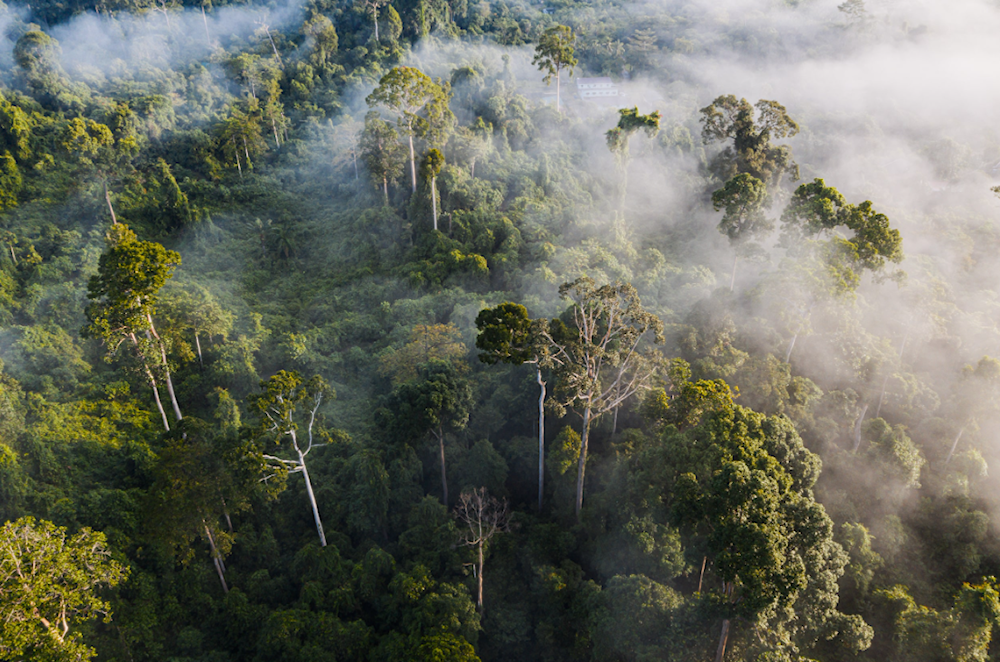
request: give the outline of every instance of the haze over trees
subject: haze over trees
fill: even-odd
[[[542,3],[318,0],[298,4],[41,2],[0,7],[0,659],[144,662],[402,662],[523,660],[527,662],[994,660],[1000,612],[1000,502],[991,476],[1000,457],[1000,306],[996,297],[1000,152],[992,109],[1000,86],[984,69],[1000,56],[997,3],[833,2]],[[599,88],[578,89],[574,76],[600,80]]]

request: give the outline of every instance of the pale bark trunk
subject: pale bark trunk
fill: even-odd
[[[317,503],[307,468],[304,455],[298,449],[296,444],[296,450],[304,479],[308,496],[314,517],[315,523],[320,540],[323,547],[327,546],[327,543],[323,526],[318,509]]]
[[[235,154],[236,159],[239,172],[241,179],[243,178],[243,173],[241,163],[239,158],[238,151]]]
[[[117,225],[117,220],[116,215],[114,211],[106,181],[104,183],[104,193],[106,202],[110,212],[113,223],[113,225]]]
[[[274,118],[273,119],[273,115],[271,118],[272,128],[276,144],[276,149],[280,150],[280,142]]]
[[[242,136],[242,139],[244,147],[245,156],[249,167],[251,166],[251,162],[248,150],[248,145],[245,136]]]
[[[867,404],[862,407],[855,425],[854,434],[854,441],[853,452],[857,452],[861,443],[861,429],[864,418],[868,409],[868,405]]]
[[[951,460],[959,442],[965,431],[964,425],[955,438],[945,462],[945,465],[949,464]]]
[[[483,542],[481,540],[478,545],[478,564],[477,587],[477,607],[481,613],[483,609],[483,582],[484,560]]]
[[[560,91],[561,69],[557,68],[556,76],[557,84],[557,113],[561,112],[560,97]]]
[[[152,388],[155,402],[160,413],[166,431],[169,432],[170,430],[168,419],[161,401],[155,379],[147,367],[146,372]]]
[[[445,451],[444,438],[442,429],[440,427],[435,433],[436,436],[439,442],[439,450],[440,470],[443,495],[443,503],[447,506],[449,501],[448,484],[446,474]]]
[[[536,378],[540,388],[540,393],[538,402],[539,416],[538,434],[539,448],[538,479],[538,509],[540,513],[543,505],[544,483],[544,458],[545,446],[544,423],[544,402],[546,394],[546,382],[542,381],[541,369],[536,369]]]
[[[385,206],[389,206],[389,201],[387,187],[387,178],[383,177],[383,189],[385,202]]]
[[[357,149],[352,150],[353,164],[355,172],[355,180],[358,181],[359,179],[359,171],[357,163]]]
[[[738,259],[738,255],[735,255],[734,258],[731,277],[730,291],[733,292],[734,290],[736,274]]]
[[[379,40],[379,34],[378,21],[377,10],[373,14],[373,19],[375,31],[375,41],[378,42]]]
[[[589,406],[584,410],[583,431],[581,442],[580,456],[578,463],[578,477],[576,493],[575,511],[578,522],[581,515],[583,499],[586,460],[588,447],[591,416],[591,410]]]
[[[792,336],[793,337],[786,352],[786,356],[785,357],[784,362],[788,363],[792,354],[795,345],[798,337],[798,332]]]
[[[701,594],[703,582],[707,561],[707,555],[703,555],[703,561],[701,565],[701,569],[699,577],[699,580],[697,592]]]
[[[201,10],[206,37],[206,42],[210,47],[211,42],[205,9],[203,4]]]
[[[199,333],[195,330],[194,334],[199,361],[201,367],[204,367],[203,359],[202,350],[200,343]]]
[[[164,345],[161,339],[155,329],[151,315],[147,313],[147,319],[150,325],[149,331],[156,340],[160,350],[167,387],[173,409],[177,420],[179,421],[183,418],[174,390]]]
[[[715,662],[723,662],[726,647],[730,628],[730,619],[724,619],[723,621],[719,644],[716,653]]]
[[[213,563],[215,567],[225,594],[229,592],[228,586],[224,576],[225,568],[221,555],[216,546],[210,530],[207,525],[204,525],[205,532],[210,545]]]
[[[409,136],[409,147],[410,155],[411,173],[412,193],[416,193],[417,189],[417,185],[415,163],[415,156],[412,131]]]
[[[437,210],[436,189],[436,177],[432,176],[431,181],[432,208],[433,220],[433,227],[436,232],[438,229],[438,214]]]

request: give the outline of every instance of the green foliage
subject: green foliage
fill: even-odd
[[[80,632],[70,628],[99,615],[110,621],[110,604],[96,593],[100,586],[117,586],[127,575],[127,570],[110,557],[103,534],[86,528],[69,537],[66,529],[45,521],[36,522],[31,516],[4,523],[0,536],[0,546],[4,551],[0,566],[0,635],[0,652],[5,658],[18,659],[24,656],[39,660],[90,659],[96,652],[82,642]]]

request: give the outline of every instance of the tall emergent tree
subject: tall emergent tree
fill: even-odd
[[[365,125],[359,140],[359,148],[364,162],[370,174],[375,181],[381,183],[383,191],[385,206],[389,205],[388,190],[389,181],[395,182],[402,175],[404,160],[403,149],[399,142],[399,136],[396,130],[389,124],[380,118],[377,111],[370,111],[365,118]]]
[[[174,268],[180,264],[181,258],[177,252],[166,249],[158,243],[138,240],[136,234],[124,224],[118,223],[109,230],[106,237],[108,247],[99,260],[98,273],[90,278],[87,297],[93,301],[85,311],[90,323],[80,332],[86,337],[99,338],[107,349],[109,359],[115,356],[123,343],[130,343],[136,357],[153,390],[154,398],[166,430],[171,429],[159,395],[156,378],[161,375],[166,383],[176,419],[181,420],[182,416],[173,387],[165,345],[156,331],[153,321],[160,289],[171,276]]]
[[[569,312],[572,327],[556,319],[545,333],[556,367],[558,403],[561,407],[572,406],[583,418],[575,503],[575,511],[578,518],[581,514],[590,428],[593,421],[602,415],[613,410],[647,386],[660,363],[659,353],[652,349],[640,350],[640,343],[649,331],[653,331],[653,341],[658,343],[663,341],[663,325],[660,319],[643,308],[638,293],[631,284],[619,282],[598,287],[592,279],[583,277],[559,287],[560,295],[571,300],[573,304]]]
[[[508,302],[480,311],[475,321],[479,332],[475,346],[481,350],[479,360],[490,365],[500,362],[516,365],[533,364],[536,370],[536,379],[540,389],[538,401],[538,446],[539,450],[538,473],[538,507],[540,512],[543,504],[544,484],[545,424],[544,409],[546,394],[546,383],[542,378],[542,370],[558,363],[560,358],[551,356],[548,342],[543,333],[548,324],[546,319],[531,320],[528,316],[527,310],[523,305]]]
[[[488,494],[486,488],[481,488],[468,492],[463,492],[460,496],[455,512],[458,519],[466,527],[461,534],[461,543],[473,547],[476,551],[477,608],[483,612],[483,581],[485,554],[489,542],[498,534],[507,530],[509,514],[506,500],[501,501]]]
[[[720,189],[712,194],[712,203],[716,211],[725,210],[718,227],[719,231],[728,237],[735,250],[730,287],[730,291],[734,290],[737,264],[740,256],[750,254],[756,246],[752,241],[759,235],[763,235],[773,230],[773,223],[765,214],[767,189],[763,182],[749,174],[741,173],[732,178]]]
[[[654,111],[646,115],[639,115],[637,107],[619,109],[619,121],[615,127],[606,132],[606,142],[615,159],[621,173],[620,198],[620,213],[624,218],[624,207],[627,188],[627,177],[630,158],[629,143],[632,135],[642,129],[650,138],[655,137],[659,130],[661,115],[659,111]]]
[[[327,432],[317,425],[317,413],[325,396],[334,396],[334,391],[317,375],[304,383],[298,373],[281,370],[270,378],[261,382],[262,393],[251,397],[250,404],[260,417],[259,427],[260,435],[280,446],[282,438],[289,437],[294,455],[293,460],[265,454],[264,458],[272,463],[271,467],[280,473],[302,473],[321,545],[327,546],[325,533],[305,458],[319,444],[319,438],[328,441]],[[300,405],[307,410],[306,435],[305,441],[299,438],[299,424],[296,419]]]
[[[532,63],[545,73],[544,81],[548,86],[555,77],[557,85],[557,111],[561,111],[560,92],[560,78],[562,69],[569,69],[570,76],[578,62],[574,55],[574,49],[575,35],[570,27],[562,25],[558,25],[549,28],[540,36]]]
[[[723,182],[740,173],[746,173],[761,181],[772,192],[784,174],[789,174],[793,181],[798,179],[798,167],[793,161],[790,149],[784,145],[772,145],[772,140],[795,136],[798,132],[798,125],[787,113],[785,107],[775,101],[760,100],[753,107],[744,99],[737,100],[733,95],[719,96],[708,106],[701,110],[703,127],[702,138],[705,144],[732,141],[712,161],[710,168]]]
[[[393,68],[381,78],[378,87],[365,99],[370,107],[382,105],[397,115],[397,124],[408,140],[410,156],[412,192],[416,194],[417,184],[414,137],[438,138],[455,119],[448,105],[451,97],[450,86],[437,83],[416,68],[402,66]]]
[[[66,528],[25,517],[14,521],[7,521],[0,530],[0,660],[89,660],[97,653],[81,641],[80,632],[71,631],[71,626],[99,616],[110,619],[110,604],[96,593],[101,586],[114,587],[127,577],[128,569],[111,559],[104,534],[85,528],[68,537]]]
[[[438,231],[438,208],[437,201],[436,180],[437,176],[441,171],[445,163],[443,154],[437,148],[433,148],[428,151],[423,160],[422,167],[425,176],[429,181],[433,222],[433,230]]]

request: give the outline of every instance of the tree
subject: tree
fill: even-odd
[[[294,459],[287,459],[265,453],[264,458],[272,463],[272,469],[278,473],[302,473],[321,546],[325,547],[327,542],[306,460],[313,448],[320,445],[320,438],[328,442],[329,436],[317,423],[317,413],[325,396],[333,397],[336,393],[317,375],[304,383],[298,373],[282,370],[260,384],[263,393],[249,397],[250,405],[260,417],[259,434],[279,446],[284,437],[290,439]],[[299,424],[296,420],[300,407],[306,408],[306,439],[300,441]]]
[[[609,149],[614,156],[622,177],[620,192],[620,213],[624,218],[624,207],[627,188],[627,176],[630,159],[629,142],[632,135],[642,129],[650,138],[655,137],[659,130],[661,115],[659,111],[654,111],[646,115],[639,115],[637,107],[619,109],[619,120],[617,125],[606,133],[606,141]]]
[[[410,156],[412,192],[416,193],[417,188],[414,137],[443,138],[442,134],[455,119],[448,105],[451,95],[449,86],[439,84],[418,69],[410,67],[395,67],[381,78],[378,86],[365,100],[370,107],[381,105],[396,113],[398,125],[408,139]]]
[[[438,231],[438,211],[436,185],[436,179],[444,165],[444,156],[438,149],[432,148],[425,156],[421,166],[425,177],[430,179],[431,201],[433,220],[433,227],[434,231]]]
[[[769,192],[773,192],[784,174],[788,173],[793,180],[798,179],[798,167],[793,161],[788,147],[771,145],[771,140],[794,136],[798,131],[798,125],[787,113],[785,107],[774,101],[760,100],[753,107],[744,99],[737,100],[733,95],[719,96],[708,106],[701,109],[703,129],[702,138],[705,144],[732,141],[732,146],[728,145],[712,160],[711,169],[723,182],[741,173],[748,174],[763,182]]]
[[[375,182],[381,182],[383,190],[385,205],[389,205],[388,190],[389,181],[395,182],[402,174],[404,160],[403,149],[399,142],[399,136],[396,130],[389,124],[380,118],[377,111],[370,111],[365,118],[365,125],[359,140],[359,147],[364,163]]]
[[[770,231],[773,227],[773,223],[764,213],[767,196],[767,189],[763,182],[749,174],[741,173],[728,180],[724,187],[714,192],[712,196],[712,203],[716,211],[724,209],[724,215],[718,227],[720,232],[726,235],[735,247],[730,291],[734,290],[737,262],[742,253],[747,253],[752,245],[750,243],[756,236]]]
[[[571,300],[573,304],[568,313],[572,327],[557,319],[545,333],[556,368],[559,407],[571,406],[582,414],[581,448],[578,463],[575,510],[578,519],[581,513],[590,428],[593,421],[602,415],[613,410],[647,386],[659,362],[658,354],[652,351],[640,351],[639,344],[648,331],[654,332],[654,342],[662,342],[663,325],[659,318],[642,307],[638,293],[631,284],[619,282],[598,287],[592,279],[583,277],[559,287],[560,295]]]
[[[835,188],[826,186],[824,180],[816,178],[812,183],[800,185],[796,190],[781,217],[784,229],[793,243],[797,238],[814,236],[826,233],[835,235],[840,227],[853,231],[853,235],[844,239],[842,245],[847,251],[854,269],[875,272],[882,270],[888,262],[899,263],[902,259],[902,239],[898,230],[891,228],[888,217],[876,211],[869,200],[856,205],[847,203],[845,199]]]
[[[390,3],[389,0],[362,0],[361,5],[366,13],[371,13],[374,26],[374,38],[377,43],[379,40],[378,15],[380,8]]]
[[[475,574],[477,582],[477,608],[483,612],[483,585],[485,550],[494,536],[507,530],[509,513],[507,503],[489,495],[484,487],[468,492],[463,492],[455,509],[456,518],[467,527],[462,532],[461,543],[476,549]]]
[[[100,257],[97,274],[91,277],[88,286],[88,298],[94,302],[87,306],[86,313],[89,323],[81,332],[84,337],[95,337],[101,340],[107,349],[109,359],[115,356],[123,343],[130,342],[135,355],[151,385],[156,403],[166,430],[171,429],[160,399],[157,384],[157,373],[164,376],[176,419],[181,420],[182,416],[173,387],[165,346],[155,329],[153,318],[159,298],[159,290],[171,276],[174,268],[180,264],[180,255],[154,242],[140,241],[132,230],[122,223],[112,227],[106,235],[107,249]]]
[[[5,523],[0,533],[0,658],[12,660],[28,659],[47,660],[65,659],[90,660],[96,652],[81,641],[80,632],[71,631],[71,626],[98,616],[110,622],[110,604],[96,593],[101,586],[114,587],[127,577],[128,569],[110,558],[104,534],[85,528],[68,537],[66,528],[26,517]]]
[[[418,440],[429,434],[437,441],[443,504],[448,505],[449,501],[445,446],[445,432],[447,428],[461,429],[466,426],[472,405],[472,389],[453,362],[432,358],[428,363],[420,367],[420,379],[400,384],[387,399],[386,406],[381,410],[383,426],[397,439]]]
[[[562,25],[558,25],[549,28],[540,36],[532,63],[545,73],[543,80],[548,86],[554,76],[557,84],[557,112],[561,110],[560,99],[560,76],[562,70],[568,68],[571,76],[578,61],[574,56],[574,49],[575,35],[570,27]]]
[[[507,302],[494,307],[481,310],[475,321],[479,332],[475,346],[481,350],[479,360],[490,365],[501,362],[515,365],[534,364],[536,372],[536,379],[540,389],[538,404],[538,509],[542,510],[544,490],[545,425],[544,410],[546,395],[546,383],[542,378],[542,367],[550,367],[556,360],[549,353],[549,347],[543,332],[548,322],[543,319],[533,320],[528,317],[527,309],[519,304]]]

